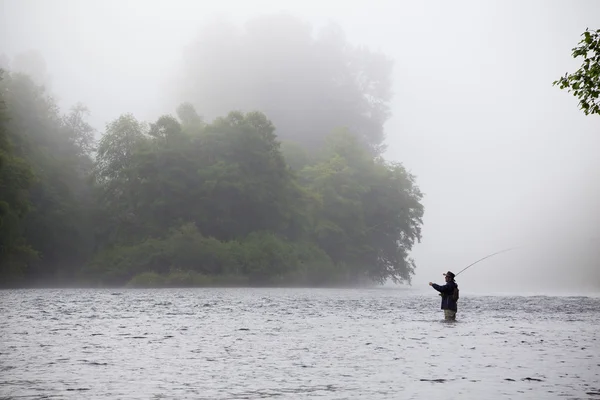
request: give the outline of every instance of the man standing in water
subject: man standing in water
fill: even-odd
[[[429,285],[439,292],[442,298],[441,303],[441,307],[444,311],[445,320],[456,320],[458,293],[458,286],[454,280],[455,276],[452,272],[448,271],[449,272],[443,274],[445,277],[446,284],[442,286],[429,282]]]

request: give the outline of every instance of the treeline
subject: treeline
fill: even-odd
[[[388,280],[409,281],[415,266],[408,253],[419,238],[422,214],[421,195],[411,175],[401,166],[376,157],[349,132],[341,129],[329,134],[320,152],[308,152],[302,147],[288,143],[280,145],[271,122],[261,112],[232,112],[207,124],[187,102],[177,108],[175,117],[168,114],[147,125],[127,113],[110,123],[96,144],[93,130],[86,121],[87,109],[79,104],[63,116],[53,100],[27,76],[4,72],[0,83],[2,107],[0,138],[0,274],[3,285],[69,284],[114,285],[298,284],[303,285],[355,284]]]

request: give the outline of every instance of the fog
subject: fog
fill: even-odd
[[[412,250],[417,266],[413,286],[427,288],[427,281],[441,282],[444,270],[458,271],[483,256],[513,246],[526,246],[521,250],[493,257],[474,266],[456,278],[463,292],[576,293],[591,291],[600,281],[599,247],[600,243],[600,157],[600,117],[583,115],[573,96],[552,86],[552,82],[580,65],[570,54],[585,28],[600,28],[600,3],[593,1],[423,1],[419,2],[379,1],[252,1],[63,1],[1,0],[0,53],[6,55],[14,67],[31,65],[20,54],[34,50],[42,56],[46,67],[31,72],[50,89],[64,109],[80,101],[90,107],[92,125],[101,132],[107,123],[127,111],[148,122],[177,106],[175,81],[181,72],[185,48],[195,41],[204,24],[222,20],[242,28],[245,22],[260,15],[283,12],[299,18],[317,28],[332,21],[342,29],[348,42],[382,52],[394,60],[391,117],[385,125],[386,158],[402,162],[414,175],[424,195],[423,241]]]

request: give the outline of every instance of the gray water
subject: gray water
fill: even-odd
[[[598,339],[600,299],[587,297],[491,297],[462,295],[456,322],[444,322],[435,291],[417,294],[407,290],[252,289],[112,290],[30,290],[0,291],[0,398],[5,399],[328,399],[589,399],[600,399],[600,356]]]

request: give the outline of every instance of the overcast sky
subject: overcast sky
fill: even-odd
[[[552,81],[580,65],[570,54],[586,27],[600,29],[600,1],[386,1],[262,0],[248,1],[0,0],[0,52],[13,58],[17,53],[35,48],[45,57],[50,88],[65,109],[80,100],[91,109],[93,125],[99,129],[123,112],[133,112],[139,119],[150,120],[162,113],[173,112],[161,93],[180,64],[184,46],[194,40],[201,24],[216,17],[239,23],[263,13],[286,12],[318,25],[332,20],[342,27],[349,41],[382,51],[395,59],[393,115],[385,127],[389,148],[386,158],[402,162],[415,176],[425,196],[424,240],[412,251],[418,266],[413,285],[426,287],[428,280],[441,281],[443,270],[458,271],[475,260],[506,247],[535,244],[535,251],[509,253],[484,261],[459,276],[458,282],[465,291],[578,292],[595,276],[600,282],[600,263],[590,255],[599,254],[600,228],[600,116],[583,116],[573,96],[552,86]]]

